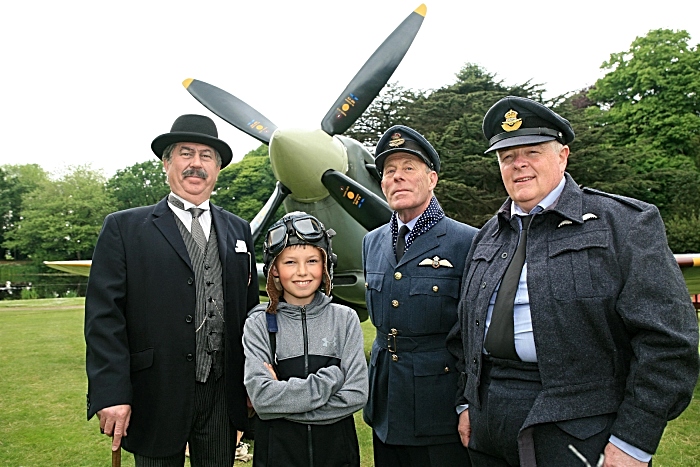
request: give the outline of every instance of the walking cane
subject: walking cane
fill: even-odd
[[[121,445],[116,451],[112,451],[112,467],[121,467]],[[111,450],[111,446],[110,444],[110,448]]]

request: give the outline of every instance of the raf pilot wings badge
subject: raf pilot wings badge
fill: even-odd
[[[431,266],[436,269],[442,266],[450,268],[454,267],[450,261],[446,259],[440,259],[437,255],[432,258],[425,258],[417,265],[422,266]]]

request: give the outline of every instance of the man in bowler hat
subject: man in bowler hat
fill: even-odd
[[[120,211],[107,216],[95,248],[86,297],[85,312],[86,365],[88,378],[87,419],[97,414],[102,432],[113,437],[112,450],[122,447],[134,454],[136,466],[151,467],[183,466],[188,442],[191,466],[230,467],[234,460],[237,430],[244,430],[247,420],[246,393],[243,384],[242,329],[248,310],[258,303],[258,285],[250,227],[244,220],[210,203],[209,199],[221,169],[231,162],[231,148],[219,138],[215,124],[210,118],[198,115],[183,115],[174,122],[171,131],[154,139],[150,148],[163,162],[171,193],[155,205]]]
[[[366,300],[371,320],[376,329],[376,338],[372,346],[369,370],[370,389],[368,402],[363,413],[365,420],[373,429],[374,460],[377,467],[468,466],[468,456],[457,435],[457,414],[452,403],[457,383],[456,359],[447,351],[445,340],[457,318],[456,309],[465,257],[477,229],[447,218],[433,193],[441,164],[438,154],[426,139],[412,128],[398,125],[388,129],[379,141],[376,150],[376,167],[382,176],[381,187],[389,205],[394,211],[389,223],[367,234],[363,241],[363,262],[366,281]]]
[[[565,170],[574,133],[568,121],[540,103],[520,97],[506,97],[494,104],[484,117],[483,132],[490,145],[486,152],[495,151],[508,198],[475,238],[466,261],[457,332],[464,368],[457,404],[460,413],[459,432],[475,466],[525,466],[596,465],[603,453],[605,466],[647,466],[659,443],[668,420],[677,417],[689,403],[698,377],[698,325],[685,283],[667,243],[664,226],[657,207],[641,201],[578,186]]]

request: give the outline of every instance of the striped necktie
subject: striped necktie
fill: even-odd
[[[186,210],[191,213],[192,217],[191,227],[190,231],[193,238],[203,253],[206,251],[207,239],[199,220],[200,215],[207,210],[195,207],[192,207]],[[184,210],[184,202],[173,196],[169,196],[168,200],[172,204],[182,210]]]

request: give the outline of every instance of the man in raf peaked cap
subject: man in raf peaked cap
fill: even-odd
[[[388,129],[379,141],[376,150],[376,167],[382,175],[381,187],[389,205],[394,211],[389,223],[367,234],[363,242],[363,262],[366,281],[366,300],[371,320],[376,329],[369,368],[370,396],[363,413],[366,422],[372,427],[375,466],[390,467],[469,465],[468,455],[456,432],[457,414],[452,403],[457,380],[456,359],[446,349],[445,340],[457,317],[456,308],[465,257],[476,229],[446,217],[433,193],[438,179],[440,160],[438,153],[424,137],[412,128],[397,124]]]
[[[666,239],[663,222],[655,206],[633,199],[579,187],[565,170],[574,133],[569,121],[534,100],[510,96],[496,102],[484,116],[483,131],[489,145],[486,152],[495,151],[504,185],[509,196],[496,215],[484,225],[475,238],[467,258],[459,308],[459,324],[449,338],[449,347],[459,349],[462,372],[456,405],[460,412],[458,432],[475,465],[502,466],[581,465],[581,455],[593,466],[604,453],[605,465],[646,466],[657,447],[668,420],[677,417],[690,402],[698,374],[698,325],[685,283]]]

